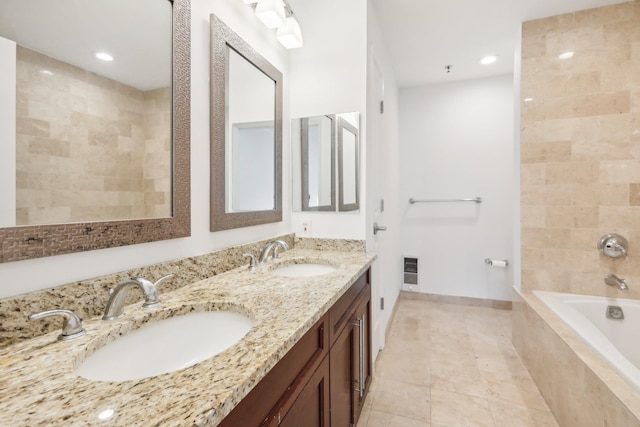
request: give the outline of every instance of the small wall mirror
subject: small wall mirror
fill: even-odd
[[[292,167],[293,211],[336,211],[345,212],[359,210],[359,113],[353,112],[292,119]]]
[[[282,74],[214,15],[211,15],[211,115],[211,231],[223,230],[281,221],[282,217],[281,185],[282,173]]]
[[[190,2],[186,0],[108,0],[85,2],[70,0],[2,0],[0,5],[0,165],[0,240],[2,247],[0,262],[5,262],[186,236],[190,234],[189,146],[190,126]]]
[[[335,186],[335,155],[336,149],[335,116],[331,115],[308,117],[292,121],[292,134],[297,141],[292,146],[295,158],[300,160],[294,163],[298,166],[295,176],[301,176],[301,180],[297,180],[297,185],[299,189],[294,195],[298,210],[309,211],[335,211],[336,207]]]

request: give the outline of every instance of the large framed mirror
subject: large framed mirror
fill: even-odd
[[[0,262],[6,262],[190,236],[190,0],[105,0],[86,2],[71,0],[3,0],[0,4],[0,137],[3,143],[0,149]]]
[[[350,212],[359,211],[359,112],[329,114],[293,119],[291,127],[292,143],[292,206],[294,211],[329,211]]]
[[[211,15],[211,219],[211,232],[282,221],[282,107],[283,97],[282,74],[234,32],[215,15]]]

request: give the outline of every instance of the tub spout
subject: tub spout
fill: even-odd
[[[610,286],[617,286],[619,290],[625,291],[629,289],[625,281],[625,279],[621,279],[616,276],[617,275],[611,274],[607,274],[604,279],[605,283]]]

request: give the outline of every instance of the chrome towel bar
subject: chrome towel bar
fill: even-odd
[[[482,198],[480,197],[474,197],[476,198],[458,199],[418,199],[410,198],[409,201],[410,204],[419,203],[446,202],[469,202],[482,203]]]

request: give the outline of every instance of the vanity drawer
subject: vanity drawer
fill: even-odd
[[[300,392],[301,388],[314,373],[328,352],[328,315],[325,314],[295,345],[233,410],[219,425],[223,427],[254,426],[266,425],[274,408],[279,404]]]
[[[356,300],[361,293],[370,283],[370,271],[369,269],[359,277],[356,281],[332,307],[329,311],[329,340],[331,347],[344,327],[352,320],[351,315],[355,308]]]

